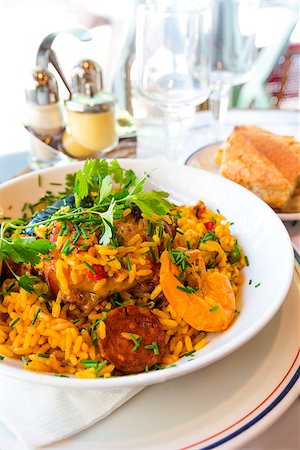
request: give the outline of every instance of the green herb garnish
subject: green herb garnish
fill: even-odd
[[[38,308],[31,323],[31,325],[34,325],[41,310],[41,308]]]
[[[218,305],[214,305],[211,309],[210,307],[210,312],[212,312],[216,311],[219,307]]]
[[[133,341],[135,345],[132,351],[132,352],[136,352],[136,351],[139,347],[143,338],[141,337],[143,336],[139,336],[139,337],[137,340],[134,335],[130,333],[129,335],[132,340]]]
[[[156,342],[152,342],[152,344],[151,345],[147,345],[143,347],[146,349],[154,350],[153,351],[154,355],[159,355],[159,351],[158,346]]]

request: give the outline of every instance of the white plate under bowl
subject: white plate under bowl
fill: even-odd
[[[133,375],[104,379],[100,378],[96,379],[58,378],[52,374],[36,373],[21,369],[20,362],[7,358],[0,363],[0,374],[38,383],[73,388],[109,388],[125,386],[131,387],[158,383],[190,373],[215,362],[242,346],[260,331],[273,317],[281,305],[288,291],[292,279],[294,259],[290,239],[285,227],[277,216],[267,205],[246,189],[226,179],[205,171],[159,161],[141,160],[120,160],[121,167],[132,168],[140,177],[145,171],[154,169],[145,188],[169,191],[172,200],[186,204],[194,204],[201,198],[208,207],[214,210],[218,209],[229,221],[234,223],[231,228],[249,259],[250,265],[243,270],[244,282],[241,293],[240,315],[231,327],[223,333],[209,334],[207,346],[197,352],[193,358],[183,358],[172,368]],[[8,182],[0,186],[0,204],[4,210],[4,214],[14,217],[19,217],[24,202],[35,202],[48,190],[56,191],[50,182],[63,183],[66,174],[77,170],[83,164],[76,164],[48,169],[23,176]]]

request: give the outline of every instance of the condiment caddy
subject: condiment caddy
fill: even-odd
[[[131,144],[130,155],[135,149],[135,129],[132,119],[127,112],[117,110],[118,120],[116,120],[116,101],[111,93],[104,92],[102,70],[98,63],[90,59],[82,59],[75,64],[71,72],[71,82],[69,83],[62,70],[56,55],[52,48],[52,44],[58,33],[51,33],[44,38],[38,50],[35,67],[25,89],[26,103],[26,122],[25,127],[29,131],[31,140],[31,150],[29,160],[29,164],[32,169],[37,169],[52,166],[62,159],[84,159],[106,153],[116,148],[119,140],[120,130],[125,130],[125,139],[129,139]],[[79,28],[66,31],[82,41],[87,41],[91,39],[91,35],[87,30]],[[68,91],[68,98],[61,99],[56,77],[49,68],[50,63],[54,68],[58,76]]]

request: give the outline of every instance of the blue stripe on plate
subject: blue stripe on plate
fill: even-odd
[[[296,260],[299,265],[300,265],[300,256],[298,252],[297,252],[295,248],[294,249],[294,255]]]
[[[254,418],[237,430],[225,437],[210,445],[203,447],[198,447],[199,450],[208,450],[213,449],[234,438],[251,427],[265,416],[273,409],[277,406],[277,405],[287,394],[296,383],[300,375],[300,365],[292,378],[283,390],[273,402],[266,408]]]

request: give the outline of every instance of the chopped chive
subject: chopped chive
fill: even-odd
[[[61,183],[52,182],[48,184],[50,184],[51,185],[56,186],[60,186],[63,184]]]
[[[4,356],[0,355],[0,360],[4,360]]]
[[[203,244],[204,243],[209,240],[218,240],[218,238],[215,232],[213,231],[207,230],[202,240]]]
[[[16,282],[13,282],[8,285],[10,286],[7,286],[6,290],[2,292],[0,292],[0,295],[5,295],[10,294],[12,288],[14,287],[15,283]]]
[[[149,366],[147,363],[145,367],[145,372],[148,373],[149,371]]]
[[[38,186],[41,187],[41,175],[38,175]]]
[[[240,314],[240,310],[239,309],[235,309],[234,313],[235,311],[235,314]]]
[[[64,221],[63,220],[61,229],[64,231],[66,228],[66,222]]]
[[[190,241],[188,240],[187,239],[186,244],[189,251],[191,248]]]
[[[95,234],[102,226],[103,225],[99,225],[97,226],[89,232],[92,234]]]
[[[63,246],[61,250],[61,253],[65,253],[70,243],[70,239],[68,239]]]
[[[156,260],[156,256],[154,251],[152,247],[153,246],[149,246],[149,248],[152,258],[155,263]]]
[[[105,360],[101,362],[96,369],[94,373],[96,374],[94,375],[98,375],[98,374],[107,364],[107,360]]]
[[[83,360],[78,361],[83,364],[90,363],[94,363],[98,364],[98,360],[93,360],[85,359],[81,359]]]
[[[190,294],[195,292],[200,288],[196,287],[194,288],[190,286],[182,287],[184,286],[176,286],[176,288],[182,291]]]
[[[230,226],[234,225],[234,222],[230,222]]]
[[[50,354],[38,353],[38,357],[45,358],[47,359],[50,358]]]
[[[252,279],[249,280],[249,285],[253,284],[252,283]]]
[[[261,283],[259,283],[254,286],[255,288],[259,287]]]
[[[111,262],[115,260],[117,259],[114,257],[112,258],[106,261],[108,262],[106,263]]]
[[[128,269],[130,272],[132,269],[131,264],[128,256],[126,256],[126,260]]]
[[[249,267],[249,261],[247,256],[244,256],[245,262],[247,267],[248,265]]]
[[[75,232],[74,230],[71,235],[71,239],[74,240],[76,238],[77,234],[76,230]]]
[[[125,267],[123,260],[122,261],[121,257],[118,256],[117,258],[120,263],[122,268],[126,268]]]
[[[20,317],[17,318],[8,326],[12,328],[20,319]]]
[[[41,308],[38,308],[31,323],[31,325],[34,325],[41,310]]]
[[[76,236],[75,237],[74,239],[73,237],[73,244],[76,244],[78,241],[81,235],[80,232],[77,232]]]
[[[160,224],[158,230],[158,236],[161,240],[163,236],[163,230],[164,232],[162,224]]]
[[[201,237],[200,234],[197,240],[196,247],[198,249],[201,242]]]
[[[71,322],[74,324],[78,323],[79,321],[79,319],[75,319]]]
[[[147,235],[150,236],[152,233],[152,224],[150,220],[148,223],[147,231]]]
[[[178,281],[182,283],[182,281],[179,276],[178,277],[175,273],[174,276]]]
[[[176,264],[175,258],[174,257],[171,251],[168,251],[168,254],[170,258],[172,263],[175,264]]]
[[[151,345],[147,345],[143,347],[146,349],[154,350],[153,351],[154,355],[159,355],[159,351],[157,343],[154,340]]]
[[[211,215],[211,221],[215,224],[216,224],[216,220],[213,215],[212,217]]]
[[[88,235],[85,229],[84,228],[80,228],[81,232],[85,239],[88,239]]]
[[[69,376],[64,374],[54,374],[54,376],[58,377],[62,377],[69,378]]]
[[[166,244],[166,249],[169,250],[171,245],[173,242],[173,238],[170,236]]]
[[[214,305],[211,309],[210,307],[210,312],[212,312],[216,311],[219,307],[218,305]]]
[[[95,369],[98,365],[98,360],[80,360],[80,363],[84,365],[85,368],[90,368],[95,367]]]
[[[61,229],[58,234],[58,236],[62,236],[64,232],[64,231],[65,230]]]
[[[196,350],[192,350],[189,352],[185,353],[180,356],[180,358],[194,355],[194,354],[196,351]]]
[[[133,352],[135,352],[139,347],[143,338],[142,339],[142,335],[141,337],[140,335],[138,339],[135,338],[133,334],[130,333],[129,335],[132,340],[133,341],[135,345],[132,351]]]
[[[240,250],[239,250],[237,241],[235,241],[234,246],[235,253],[237,257],[240,257],[241,255]]]
[[[84,250],[90,248],[90,244],[85,244],[87,245],[83,245],[79,247],[80,250]]]
[[[220,214],[221,214],[219,210],[220,209],[216,209],[217,213]]]
[[[94,275],[98,274],[97,273],[95,269],[86,261],[83,261],[83,262]]]
[[[24,212],[26,210],[27,206],[27,202],[25,202],[21,210],[21,212]]]
[[[94,330],[93,335],[93,340],[94,346],[97,346],[98,344],[98,339],[97,332],[98,331]]]
[[[28,361],[23,355],[22,358],[21,358],[24,364],[27,365],[28,365]]]
[[[52,257],[45,257],[44,256],[43,261],[48,261],[52,260]]]
[[[75,251],[76,247],[77,246],[73,245],[71,246],[67,249],[65,253],[67,257],[69,255],[73,252],[74,249]]]
[[[67,227],[64,232],[64,236],[67,236],[69,233],[70,229],[71,228]]]
[[[108,316],[106,315],[102,317],[97,319],[94,324],[93,327],[94,331],[96,328],[99,324],[101,322],[106,320]]]

